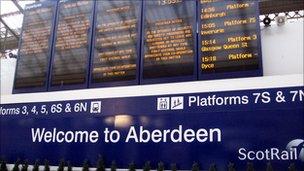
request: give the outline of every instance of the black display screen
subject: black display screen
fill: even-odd
[[[196,23],[196,1],[186,0],[173,0],[169,1],[165,0],[158,0],[154,1],[145,1],[144,10],[145,16],[144,21],[143,40],[144,38],[143,67],[142,79],[152,79],[176,77],[193,76],[195,71],[194,69],[196,64],[195,60],[196,56],[196,41],[195,37]]]
[[[243,72],[257,71],[257,76],[261,71],[261,60],[260,40],[259,19],[257,2],[253,1],[232,1],[214,0],[212,1],[200,0],[200,24],[199,28],[200,41],[200,45],[199,49],[200,53],[200,70],[201,78],[211,74],[221,74],[226,73],[226,77],[230,77],[228,73],[237,72],[241,76]],[[211,79],[216,78],[216,76],[212,77],[207,77]]]
[[[88,61],[90,53],[90,28],[92,19],[92,15],[94,8],[94,1],[87,1],[61,0],[59,3],[58,16],[57,29],[55,43],[55,51],[53,57],[52,72],[51,83],[51,87],[60,87],[68,85],[85,85],[86,83],[88,67]]]
[[[55,15],[56,6],[56,2],[47,2],[43,3],[37,3],[25,6],[24,15],[23,27],[20,40],[19,52],[16,73],[15,77],[14,90],[23,92],[21,89],[33,89],[33,91],[40,89],[46,91],[48,76],[48,70],[50,57],[51,53],[50,52],[53,26]]]
[[[95,35],[94,40],[95,42],[93,63],[92,70],[92,76],[91,83],[107,83],[121,81],[127,81],[136,80],[139,71],[137,70],[138,66],[138,58],[140,42],[140,32],[141,10],[142,1],[136,0],[131,1],[119,0],[113,1],[97,1],[96,14]]]

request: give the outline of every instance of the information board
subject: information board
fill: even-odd
[[[45,9],[37,12],[29,12],[39,8],[34,6],[26,11],[23,33],[21,40],[14,92],[40,91],[94,87],[139,84],[177,82],[201,79],[212,79],[257,76],[262,75],[262,58],[260,37],[258,1],[189,0],[166,0],[144,1],[139,0],[131,1],[120,0],[112,1],[89,1],[59,0],[58,5],[58,10],[55,10],[56,1],[47,1]],[[56,16],[56,23],[53,25]]]
[[[119,85],[138,84],[139,72],[139,59],[140,47],[141,13],[142,1],[138,0],[131,1],[119,0],[114,1],[97,1],[96,12],[95,11],[96,18],[94,34],[94,45],[92,57],[90,87],[110,86]]]
[[[93,20],[94,5],[94,1],[85,1],[63,0],[59,1],[58,9],[56,29],[55,38],[54,52],[51,70],[50,90],[66,89],[87,88],[87,77],[88,73],[90,52],[91,42],[91,27]]]
[[[141,169],[144,165],[149,160],[152,169],[157,168],[158,162],[163,162],[165,168],[169,170],[171,164],[175,163],[178,170],[191,170],[192,162],[199,162],[201,170],[208,170],[211,164],[215,164],[218,171],[226,171],[228,162],[234,163],[237,170],[245,171],[247,162],[254,162],[254,170],[261,171],[266,170],[266,163],[271,162],[274,170],[279,171],[287,170],[288,166],[293,162],[299,171],[304,171],[304,105],[304,86],[293,87],[258,89],[218,92],[213,92],[148,96],[106,98],[83,100],[61,101],[26,103],[0,104],[0,153],[8,163],[14,163],[18,158],[22,161],[26,160],[33,165],[36,159],[48,160],[50,165],[58,165],[60,158],[69,161],[74,166],[82,166],[85,159],[94,166],[100,154],[105,158],[105,167],[110,168],[112,160],[116,162],[118,168],[127,168],[131,162],[135,163],[136,168]],[[87,94],[80,94],[79,98],[87,98]]]
[[[259,18],[258,5],[258,1],[235,1],[213,0],[200,0],[199,7],[199,56],[199,79],[212,79],[236,77],[258,76],[262,75],[262,56],[261,51]]]
[[[144,1],[144,7],[143,36],[142,40],[143,44],[142,49],[141,82],[143,84],[147,83],[170,82],[192,80],[197,79],[196,72],[197,59],[196,50],[196,0],[179,0],[167,1],[159,0],[157,1]]]
[[[16,93],[28,92],[45,91],[47,90],[48,72],[51,55],[52,40],[52,36],[56,11],[56,6],[57,2],[53,1],[42,2],[44,3],[39,2],[25,6],[24,13],[23,25],[19,44],[19,48],[17,65],[15,77],[14,88],[13,92]]]

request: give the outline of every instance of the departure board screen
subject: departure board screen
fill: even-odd
[[[141,7],[142,1],[138,0],[129,1],[121,0],[116,0],[114,1],[97,1],[96,14],[96,18],[94,43],[95,45],[93,51],[94,55],[92,63],[92,68],[91,83],[94,84],[104,85],[115,82],[136,81],[138,77],[138,67],[140,44],[140,33],[141,11]]]
[[[80,87],[85,87],[87,79],[88,67],[88,63],[90,52],[90,36],[90,29],[94,7],[94,1],[88,0],[83,1],[65,0],[60,0],[59,3],[57,27],[55,43],[55,49],[53,57],[52,72],[51,83],[51,87],[60,88],[70,86],[75,86],[80,85]]]
[[[195,77],[196,53],[196,1],[194,0],[156,0],[154,1],[145,1],[144,10],[145,16],[144,20],[143,41],[144,41],[143,46],[144,50],[143,55],[142,77],[143,81],[151,79],[168,79],[186,77]]]
[[[52,33],[55,16],[56,6],[56,2],[46,2],[42,3],[37,3],[25,6],[24,15],[23,27],[21,35],[16,73],[15,77],[14,90],[15,93],[21,92],[38,91],[46,91],[47,86],[49,61],[50,60],[52,39]]]
[[[258,1],[236,1],[228,0],[230,1],[218,0],[200,0],[200,23],[199,27],[200,29],[199,33],[200,37],[199,45],[200,77],[202,79],[214,79],[220,77],[224,78],[229,77],[247,76],[262,75],[260,40],[258,5]]]

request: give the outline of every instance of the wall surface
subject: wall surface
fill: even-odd
[[[0,95],[7,95],[12,93],[14,78],[15,69],[16,63],[16,59],[12,58],[14,59],[0,59],[0,79],[0,88],[1,90]]]
[[[303,34],[304,26],[303,19],[289,23],[282,26],[273,25],[269,27],[265,28],[260,28],[262,29],[261,33],[262,41],[263,65],[264,74],[265,76],[274,75],[299,74],[303,74],[303,66],[304,60],[303,62],[304,57],[303,48],[304,47],[303,40]]]

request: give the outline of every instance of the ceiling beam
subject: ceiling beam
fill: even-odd
[[[7,30],[9,30],[12,35],[18,39],[19,39],[19,38],[18,34],[7,25],[4,20],[0,17],[0,21],[4,26]]]
[[[286,12],[297,11],[304,10],[304,1],[302,0],[294,0],[290,1],[284,0],[264,0],[259,3],[260,5],[260,14],[262,15],[269,14],[273,14],[277,13]]]
[[[1,38],[0,41],[0,49],[6,51],[4,50],[8,50],[17,49],[18,47],[18,41],[15,37],[11,36],[12,37],[7,37],[6,41],[4,41],[4,38]]]
[[[12,1],[21,13],[24,13],[24,10],[23,9],[19,4],[17,0],[12,0]]]
[[[11,12],[0,15],[2,18],[13,16],[23,14],[19,11],[13,11],[15,12]]]

